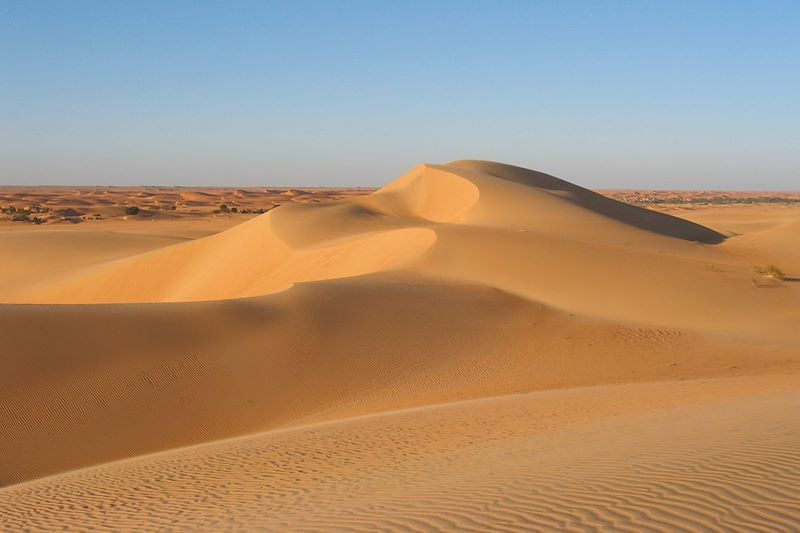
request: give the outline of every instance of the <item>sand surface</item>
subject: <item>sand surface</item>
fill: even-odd
[[[800,515],[800,251],[800,205],[788,203],[640,207],[620,202],[548,175],[496,163],[462,161],[443,165],[421,165],[378,191],[339,192],[334,198],[285,202],[261,215],[207,212],[219,200],[180,198],[206,206],[201,214],[169,209],[168,216],[109,216],[76,224],[0,222],[0,531],[353,531],[796,531]],[[102,194],[72,194],[50,205],[85,200],[88,211]],[[46,194],[20,190],[17,198]],[[238,198],[259,199],[240,189]]]

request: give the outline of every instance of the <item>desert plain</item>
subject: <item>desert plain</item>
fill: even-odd
[[[592,191],[550,175],[500,163],[459,161],[418,166],[380,189],[109,187],[1,187],[0,201],[0,531],[800,531],[800,194],[636,191]]]

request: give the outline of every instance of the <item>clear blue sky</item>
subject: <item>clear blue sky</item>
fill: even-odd
[[[542,170],[589,187],[721,188],[726,189],[800,189],[800,3],[796,1],[483,1],[162,1],[0,0],[0,184],[381,185],[419,163],[466,158],[498,160]]]

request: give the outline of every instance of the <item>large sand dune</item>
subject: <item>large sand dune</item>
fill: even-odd
[[[791,336],[800,314],[784,312],[798,297],[788,291],[752,291],[752,264],[735,259],[721,233],[682,219],[621,203],[544,174],[496,163],[459,162],[448,165],[422,165],[374,194],[323,205],[286,205],[217,235],[89,267],[75,269],[28,286],[19,282],[5,295],[6,302],[45,303],[115,303],[197,301],[257,296],[283,290],[298,282],[332,279],[388,270],[406,269],[455,280],[486,284],[563,309],[611,319],[687,328],[712,328],[721,323],[725,332],[734,321],[738,330]],[[672,288],[669,299],[659,298],[665,288]],[[719,322],[718,313],[729,315]]]
[[[135,232],[89,230],[0,233],[0,250],[14,257],[0,266],[0,459],[0,530],[146,530],[425,530],[790,531],[797,522],[800,384],[800,256],[792,245],[800,220],[797,209],[742,218],[729,211],[693,213],[694,222],[616,201],[549,175],[497,163],[465,161],[421,166],[376,192],[320,204],[288,204],[211,236],[178,222]],[[753,272],[771,263],[782,267],[786,281]]]

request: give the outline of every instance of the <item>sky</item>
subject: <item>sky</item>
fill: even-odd
[[[381,186],[420,163],[441,163],[458,159],[489,159],[537,169],[590,188],[800,190],[800,1],[647,1],[554,0],[546,1],[244,1],[0,0],[0,184],[304,185]]]

